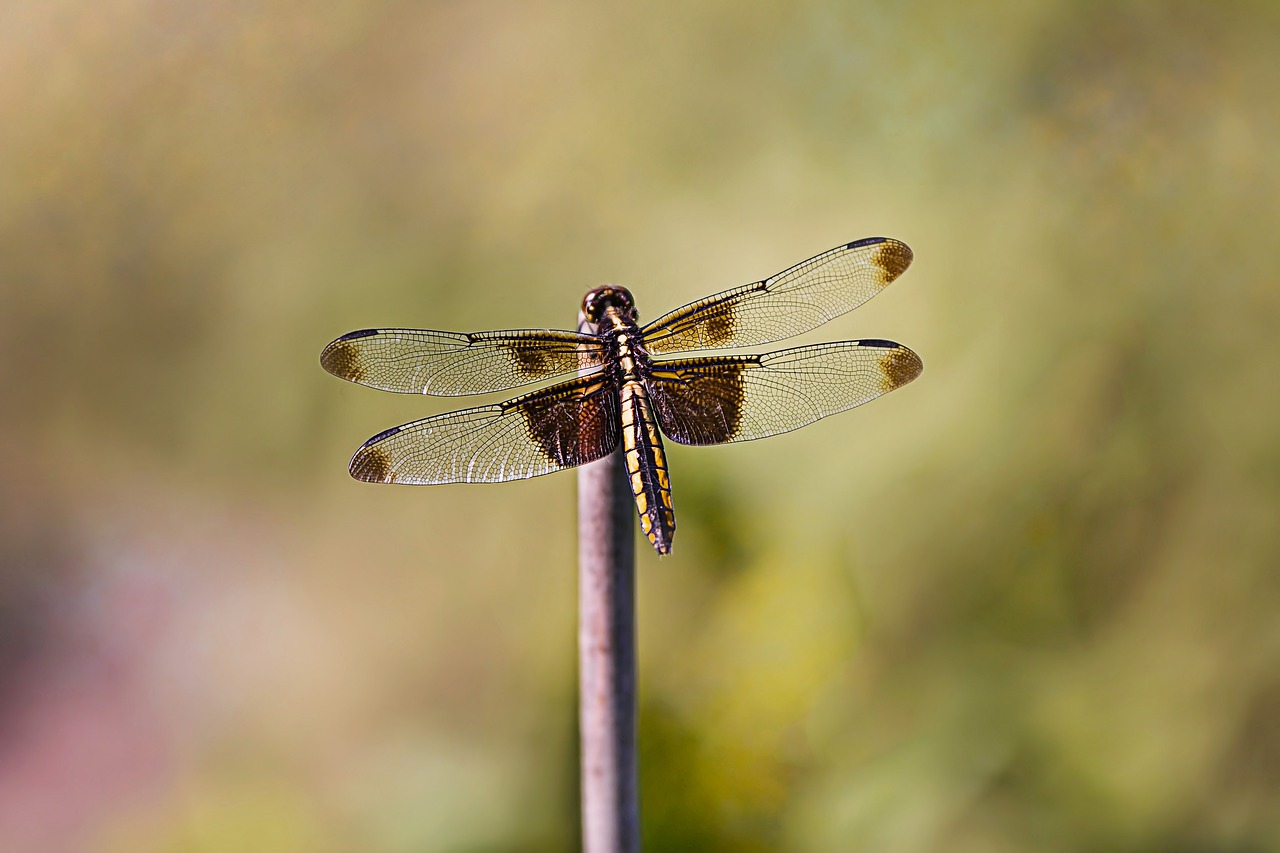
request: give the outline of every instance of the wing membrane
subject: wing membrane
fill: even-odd
[[[468,334],[427,330],[401,329],[368,329],[348,333],[331,342],[322,352],[321,363],[325,370],[343,379],[387,391],[452,396],[484,393],[518,387],[540,380],[600,365],[604,356],[600,337],[567,331],[535,330],[494,331]]]
[[[710,296],[664,315],[643,328],[646,349],[652,354],[764,344],[801,334],[863,304],[901,274],[912,261],[912,252],[904,243],[888,238],[867,238],[832,249],[765,280]]]
[[[882,340],[859,340],[812,345],[759,355],[706,357],[668,360],[655,363],[648,388],[662,432],[676,442],[689,445],[709,445],[758,439],[797,429],[822,418],[858,406],[912,381],[923,370],[919,357],[909,349],[894,342]]]
[[[493,483],[534,477],[604,458],[619,444],[618,400],[603,375],[594,374],[536,391],[499,404],[477,407],[427,418],[387,430],[366,442],[353,456],[349,468],[352,477],[363,481],[425,485],[461,482]]]

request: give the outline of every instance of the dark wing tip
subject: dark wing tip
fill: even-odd
[[[886,284],[892,281],[902,274],[909,266],[913,259],[913,252],[906,244],[893,239],[886,238],[881,241],[881,245],[874,257],[873,262],[885,272]]]
[[[906,244],[893,238],[881,237],[868,237],[848,243],[844,248],[848,250],[877,246],[881,247],[871,255],[870,262],[881,269],[884,275],[884,280],[881,286],[886,285],[902,274],[909,266],[913,259],[913,252]]]
[[[377,334],[377,329],[365,329],[344,334],[327,345],[322,352],[320,358],[321,366],[328,372],[340,378],[359,383],[364,375],[364,367],[361,356],[361,347],[350,342]]]
[[[389,483],[394,481],[390,455],[385,448],[378,446],[378,442],[398,432],[400,428],[395,427],[378,434],[370,439],[356,451],[349,464],[349,471],[352,477],[363,482]]]
[[[363,375],[363,369],[358,350],[346,341],[338,340],[327,346],[321,355],[320,362],[323,369],[335,376],[350,381],[359,382]]]
[[[919,356],[907,347],[885,341],[876,341],[877,344],[883,343],[892,345],[881,358],[879,366],[884,378],[884,388],[886,392],[906,385],[918,377],[923,372],[923,363]]]

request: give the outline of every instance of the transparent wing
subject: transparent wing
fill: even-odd
[[[904,243],[888,238],[867,238],[827,251],[763,281],[719,293],[670,312],[647,325],[643,330],[645,346],[651,354],[763,344],[802,334],[864,303],[905,271],[912,259],[912,252]]]
[[[719,356],[667,360],[655,363],[648,389],[662,432],[673,440],[686,445],[708,445],[757,439],[797,429],[827,416],[855,407],[913,381],[922,371],[922,362],[913,351],[892,341],[870,339],[812,345],[759,355]]]
[[[600,365],[604,356],[600,337],[566,331],[540,330],[494,331],[468,334],[428,330],[398,329],[367,329],[347,333],[327,345],[320,356],[323,368],[337,377],[392,392],[452,396],[476,394],[502,390]]]
[[[491,483],[530,478],[583,464],[607,456],[619,443],[618,397],[605,377],[595,374],[559,384],[500,403],[439,415],[392,428],[368,440],[353,456],[349,468],[351,475],[361,481],[408,484]]]

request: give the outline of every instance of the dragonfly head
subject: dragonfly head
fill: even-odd
[[[638,320],[638,316],[631,293],[626,288],[615,285],[607,285],[589,291],[584,298],[582,308],[583,315],[589,322],[598,323],[604,316],[606,309],[613,307],[620,314],[634,321]]]

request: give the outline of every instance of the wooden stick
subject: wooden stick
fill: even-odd
[[[639,853],[636,741],[636,646],[634,552],[635,509],[627,480],[623,455],[620,449],[604,459],[581,467],[578,474],[579,550],[579,648],[582,836],[584,853]],[[579,330],[595,332],[580,315]]]

